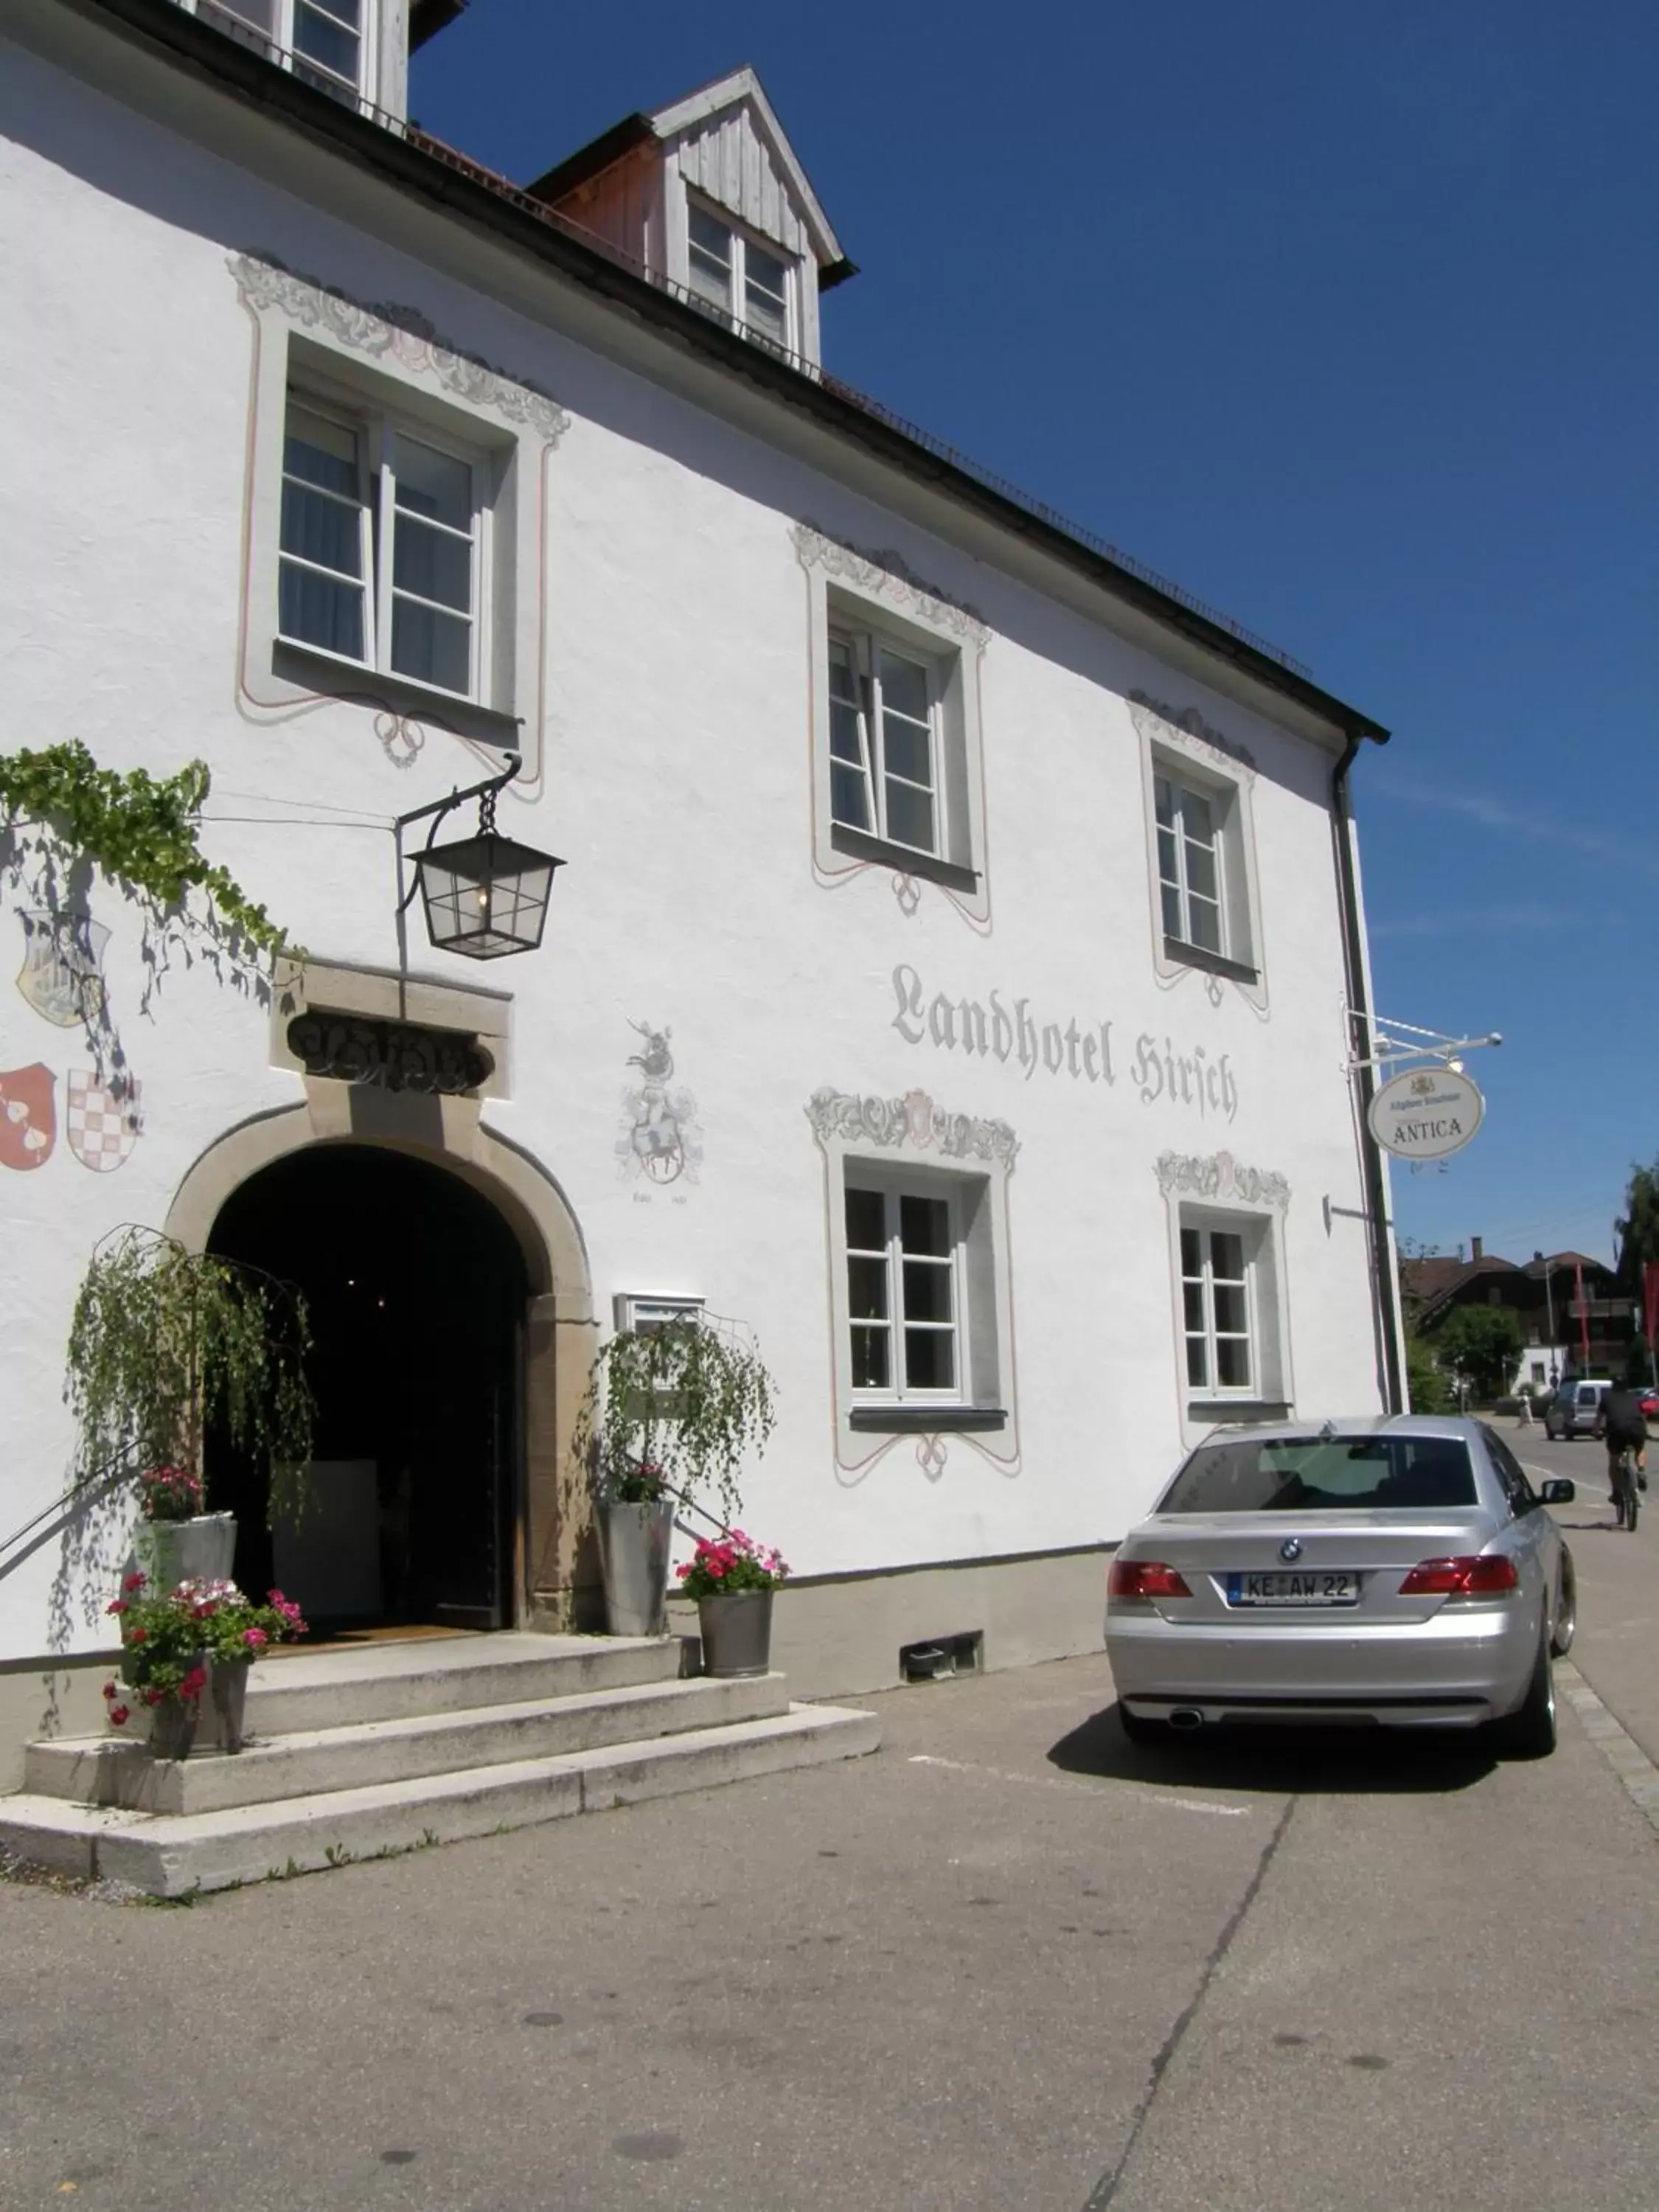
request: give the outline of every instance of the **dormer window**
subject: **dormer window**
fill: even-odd
[[[792,350],[790,304],[793,270],[787,262],[692,199],[688,205],[688,250],[690,290],[700,301],[746,326],[747,334],[766,339],[784,350]]]
[[[311,85],[356,106],[368,79],[365,64],[365,0],[185,0],[185,4],[204,21],[279,64]]]

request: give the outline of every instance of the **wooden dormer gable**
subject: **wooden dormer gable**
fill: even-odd
[[[650,113],[631,116],[528,187],[528,191],[711,313],[723,315],[746,337],[817,367],[820,359],[818,295],[854,272],[753,70],[744,67]]]

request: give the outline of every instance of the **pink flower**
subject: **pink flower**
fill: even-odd
[[[716,1579],[723,1578],[727,1571],[728,1560],[723,1557],[716,1555],[709,1558],[703,1563],[708,1572]]]
[[[243,1632],[243,1642],[252,1649],[257,1650],[265,1645],[268,1641],[266,1632],[254,1626]]]
[[[108,1716],[109,1720],[113,1726],[119,1727],[125,1726],[130,1717],[129,1709],[125,1705],[117,1704],[111,1706]]]
[[[675,1571],[677,1578],[682,1580],[685,1579],[692,1571],[689,1564],[681,1564]]]

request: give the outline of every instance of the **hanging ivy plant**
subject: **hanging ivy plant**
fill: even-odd
[[[708,1317],[675,1321],[645,1331],[619,1331],[600,1348],[575,1431],[575,1449],[592,1468],[602,1496],[622,1502],[651,1503],[674,1492],[690,1502],[706,1486],[712,1490],[729,1525],[743,1510],[738,1478],[744,1457],[762,1453],[775,1425],[775,1383],[757,1348],[731,1324]]]
[[[193,760],[172,777],[157,781],[142,768],[122,772],[101,769],[84,744],[76,741],[0,757],[0,805],[12,830],[32,827],[43,833],[48,861],[85,857],[120,885],[165,910],[185,908],[191,891],[202,892],[210,902],[210,919],[273,956],[288,948],[285,934],[223,868],[208,860],[198,843],[197,825],[211,783],[206,763]]]
[[[301,1292],[216,1255],[194,1253],[153,1230],[128,1224],[96,1247],[77,1297],[70,1331],[64,1395],[79,1425],[81,1466],[88,1479],[124,1463],[138,1474],[169,1465],[200,1480],[204,1429],[219,1422],[233,1447],[262,1462],[270,1479],[272,1509],[297,1507],[301,1473],[311,1457],[313,1405],[303,1364],[311,1340],[307,1307]]]

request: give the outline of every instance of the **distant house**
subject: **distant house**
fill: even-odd
[[[1435,1255],[1401,1261],[1400,1271],[1402,1306],[1412,1329],[1431,1331],[1452,1307],[1482,1304],[1506,1307],[1516,1313],[1525,1344],[1512,1384],[1547,1388],[1569,1375],[1622,1373],[1634,1328],[1633,1303],[1620,1294],[1613,1269],[1579,1252],[1536,1253],[1524,1264],[1485,1252],[1481,1237],[1472,1238],[1469,1255]]]

